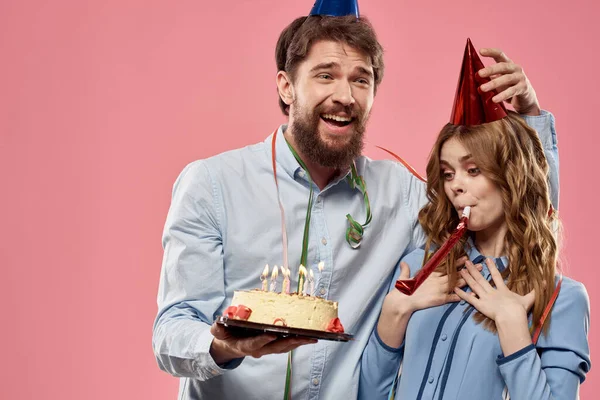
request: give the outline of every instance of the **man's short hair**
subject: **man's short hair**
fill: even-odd
[[[306,58],[313,43],[320,40],[329,40],[344,43],[351,47],[360,51],[369,56],[373,67],[375,92],[383,77],[384,70],[383,49],[377,39],[374,29],[368,20],[364,17],[357,18],[353,15],[343,17],[313,16],[297,18],[281,32],[276,48],[276,63],[278,71],[284,71],[288,73],[293,82],[298,65]],[[285,115],[289,115],[289,107],[279,97],[279,104],[282,111]]]

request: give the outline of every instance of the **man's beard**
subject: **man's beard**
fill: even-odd
[[[368,116],[356,115],[351,114],[352,109],[348,107],[344,109],[339,108],[326,110],[322,107],[316,107],[311,115],[303,109],[298,107],[294,107],[293,118],[294,124],[292,128],[295,143],[298,147],[299,152],[313,162],[325,167],[338,168],[345,168],[349,167],[353,160],[361,154],[364,144],[363,140]],[[321,114],[334,114],[342,110],[353,117],[352,123],[354,132],[351,134],[350,141],[340,146],[335,146],[337,139],[346,140],[346,137],[342,138],[335,138],[333,135],[329,137],[334,142],[330,145],[324,142],[319,135],[318,128]]]

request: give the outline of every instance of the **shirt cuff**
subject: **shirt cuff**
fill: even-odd
[[[536,116],[520,115],[529,126],[537,131],[543,144],[544,149],[557,149],[557,139],[555,125],[555,118],[551,112],[544,110],[540,110],[540,115]],[[548,132],[551,134],[546,134]]]
[[[391,347],[384,343],[380,337],[377,331],[377,328],[374,329],[374,334],[377,341],[380,346],[385,350],[391,353],[398,353],[402,351],[404,349],[405,341],[403,341],[401,345],[397,348]]]
[[[535,350],[535,345],[531,344],[522,349],[506,357],[499,355],[497,361],[496,359],[497,366],[501,366],[508,363],[512,361],[520,358],[524,356],[528,353],[534,350]]]
[[[214,337],[209,330],[205,330],[200,336],[197,341],[196,350],[199,357],[193,361],[193,367],[200,380],[206,380],[221,375],[227,371],[238,367],[245,358],[240,358],[234,359],[224,364],[220,365],[216,363],[210,353],[210,348],[213,341]]]

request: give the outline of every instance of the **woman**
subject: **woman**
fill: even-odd
[[[471,126],[447,124],[438,136],[427,165],[427,186],[430,203],[421,210],[419,218],[428,238],[426,245],[403,258],[395,278],[407,279],[419,269],[427,258],[449,237],[465,207],[471,206],[468,233],[430,277],[409,297],[392,287],[384,302],[379,321],[363,354],[359,397],[367,399],[386,398],[395,392],[396,399],[502,399],[575,399],[590,365],[588,340],[589,303],[586,291],[582,284],[566,277],[536,345],[532,341],[531,332],[536,330],[558,282],[557,266],[558,250],[553,230],[554,213],[549,213],[550,203],[546,179],[548,167],[539,138],[514,112],[508,112],[507,116],[489,123]],[[455,269],[465,255],[467,259],[464,270]],[[465,291],[457,288],[466,285]]]

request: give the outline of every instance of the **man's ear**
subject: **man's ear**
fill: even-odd
[[[278,71],[276,78],[276,83],[278,88],[278,92],[280,97],[285,104],[289,106],[294,102],[295,98],[294,87],[293,87],[291,78],[286,71]]]

